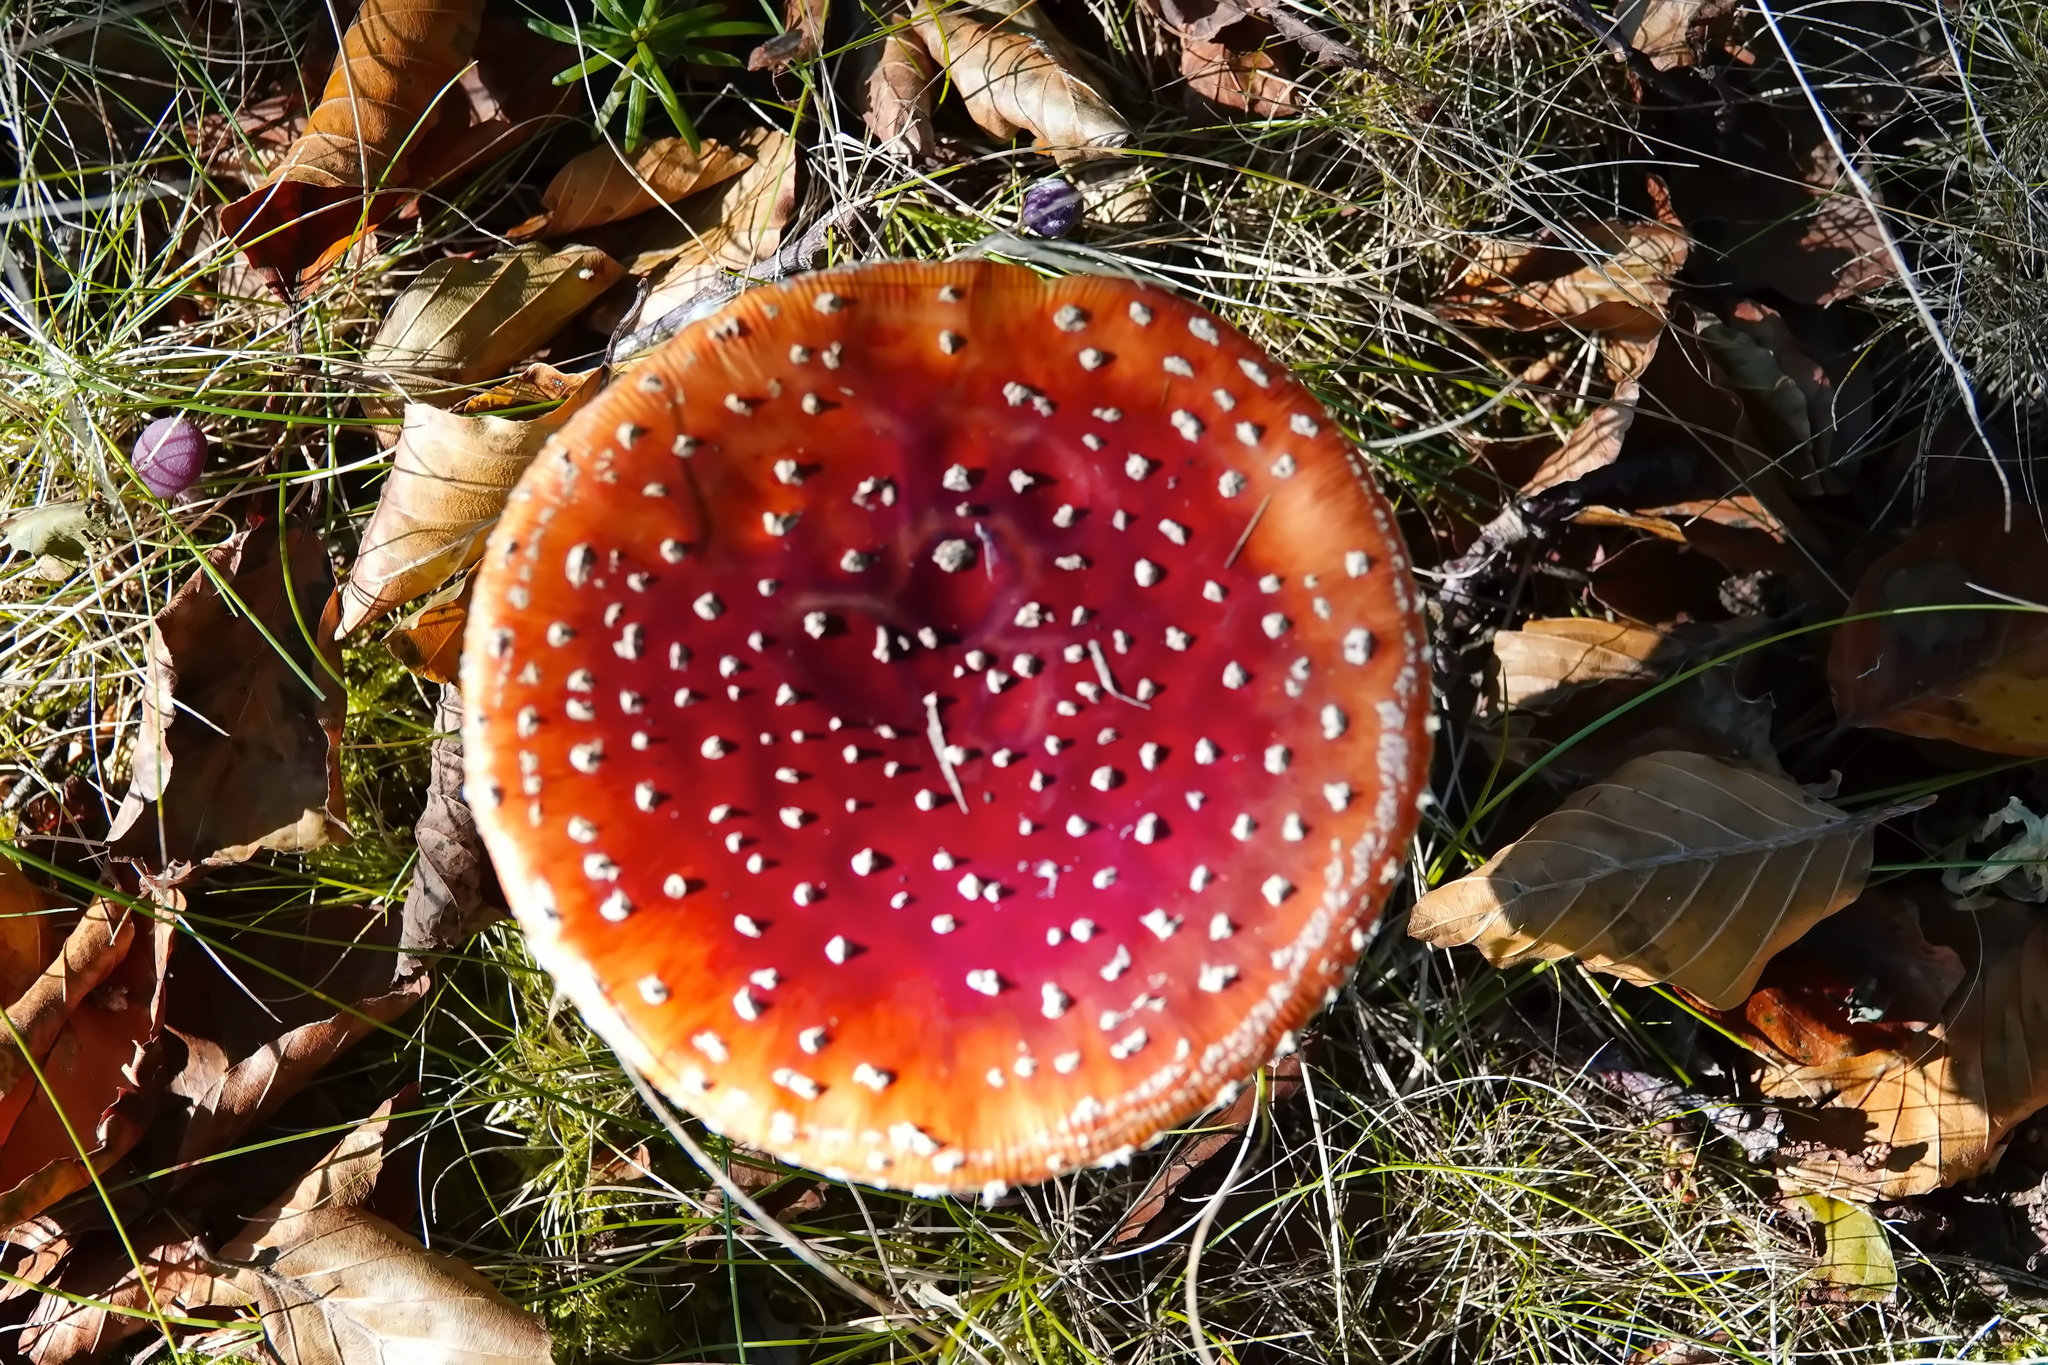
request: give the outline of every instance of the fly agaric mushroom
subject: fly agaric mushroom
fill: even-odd
[[[988,1190],[1118,1158],[1231,1092],[1346,979],[1411,832],[1426,772],[1430,695],[1416,595],[1389,508],[1325,413],[1283,370],[1225,324],[1163,290],[1117,278],[1041,279],[1021,267],[982,263],[866,266],[756,289],[678,335],[571,421],[523,479],[492,536],[477,582],[463,666],[469,787],[489,850],[536,954],[607,1042],[669,1095],[726,1134],[827,1174],[927,1192]]]

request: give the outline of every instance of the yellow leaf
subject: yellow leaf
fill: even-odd
[[[547,439],[598,391],[601,373],[594,370],[556,411],[538,420],[520,421],[488,415],[467,416],[416,403],[406,405],[392,472],[362,539],[362,549],[343,588],[339,635],[350,633],[414,597],[430,591],[475,562],[512,489]]]
[[[1414,907],[1409,933],[1435,946],[1474,945],[1497,967],[1534,959],[1578,958],[1590,967],[1638,983],[1670,982],[1719,1008],[1732,1008],[1748,996],[1769,957],[1857,897],[1868,875],[1873,827],[1910,806],[1849,816],[1787,780],[1691,753],[1663,752],[1634,759],[1602,783],[1583,789],[1469,876],[1431,892]]]
[[[541,197],[545,212],[511,229],[507,235],[515,240],[544,235],[557,236],[625,219],[704,190],[741,172],[753,161],[750,155],[707,138],[696,153],[682,137],[652,140],[635,153],[629,165],[611,143],[602,144],[572,159],[556,173]]]
[[[1787,1204],[1807,1214],[1822,1231],[1825,1246],[1813,1277],[1828,1289],[1828,1298],[1849,1302],[1889,1302],[1897,1289],[1897,1271],[1885,1228],[1865,1207],[1825,1195],[1807,1194],[1788,1197]]]

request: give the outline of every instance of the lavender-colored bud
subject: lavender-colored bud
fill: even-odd
[[[1057,238],[1069,235],[1079,225],[1085,210],[1084,198],[1073,185],[1061,177],[1052,176],[1033,183],[1024,192],[1020,221],[1024,230],[1040,237]]]
[[[193,423],[181,416],[152,421],[143,431],[133,447],[132,462],[139,480],[157,497],[170,498],[182,493],[197,481],[203,468],[208,445],[206,435]]]

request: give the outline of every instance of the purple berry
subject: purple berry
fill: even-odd
[[[132,460],[135,471],[141,482],[157,497],[171,498],[183,492],[196,482],[203,468],[208,444],[206,436],[194,423],[182,417],[161,418],[145,427],[133,447]]]
[[[1061,177],[1053,176],[1035,182],[1024,191],[1021,215],[1022,226],[1028,233],[1047,238],[1063,237],[1074,231],[1081,221],[1085,208],[1083,197],[1073,185]]]

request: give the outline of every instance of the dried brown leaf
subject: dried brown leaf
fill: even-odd
[[[929,159],[938,149],[932,111],[936,85],[934,63],[904,15],[893,16],[882,36],[867,49],[872,62],[862,86],[862,117],[869,130],[884,148],[915,160]]]
[[[555,253],[536,243],[478,261],[448,256],[430,265],[395,299],[364,355],[365,366],[388,374],[400,389],[412,393],[472,384],[503,376],[623,276],[620,265],[595,247],[572,246]]]
[[[124,961],[135,934],[136,915],[111,902],[97,899],[86,908],[53,959],[37,969],[20,995],[6,1010],[13,1030],[25,1048],[10,1039],[0,1047],[0,1094],[9,1097],[0,1101],[0,1145],[5,1139],[27,1098],[18,1085],[30,1073],[27,1058],[43,1059],[78,1005]],[[39,912],[47,902],[10,862],[6,865],[23,890],[9,887],[17,906],[32,898]],[[26,923],[41,925],[48,920],[38,913]],[[22,963],[18,958],[9,963],[10,973],[17,973]],[[17,952],[26,944],[9,944]]]
[[[338,756],[346,699],[339,648],[332,642],[333,578],[325,548],[311,530],[260,523],[213,550],[152,623],[141,729],[128,793],[107,836],[115,854],[167,873],[196,865],[243,862],[260,849],[303,852],[348,838]]]
[[[321,1202],[299,1209],[290,1201],[306,1192],[297,1190],[253,1220],[239,1238],[222,1248],[221,1260],[239,1264],[232,1281],[256,1299],[269,1348],[284,1365],[384,1365],[396,1353],[449,1365],[545,1365],[552,1359],[547,1333],[539,1321],[510,1302],[472,1268],[450,1256],[429,1250],[386,1220],[345,1203]]]
[[[2048,556],[2038,515],[2033,508],[2017,507],[2009,531],[2000,507],[1929,526],[1872,564],[1859,581],[1847,615],[1903,610],[1898,614],[1851,622],[1836,631],[1829,650],[1828,674],[1837,713],[1847,725],[1873,726],[1998,753],[2048,757],[2048,613],[2010,609],[2011,602],[2048,603]]]
[[[1569,326],[1590,334],[1642,341],[1654,337],[1665,325],[1672,283],[1691,251],[1691,241],[1681,231],[1662,223],[1593,222],[1578,226],[1582,243],[1566,246],[1548,235],[1536,241],[1489,240],[1479,243],[1460,280],[1437,297],[1433,309],[1447,319],[1527,331]]]
[[[434,741],[427,799],[414,831],[420,856],[404,906],[404,944],[409,948],[424,951],[444,951],[458,946],[484,924],[505,914],[503,908],[486,903],[484,890],[489,867],[472,811],[463,794],[464,770],[460,730],[463,702],[454,685],[444,685],[434,723],[442,735]]]
[[[222,210],[222,227],[241,244],[254,265],[276,273],[288,286],[319,274],[402,200],[403,159],[434,127],[477,42],[482,0],[366,0],[347,32],[320,101],[309,116],[305,130],[267,182]]]
[[[1662,675],[1664,656],[1675,656],[1668,633],[1641,626],[1589,618],[1528,619],[1519,630],[1497,632],[1492,642],[1504,706],[1539,711],[1555,708],[1570,693],[1589,684],[1616,679],[1648,680]]]
[[[1718,39],[1725,39],[1738,7],[1734,0],[1632,0],[1617,11],[1617,35],[1644,55],[1659,71],[1694,66]]]
[[[1743,1001],[1772,955],[1855,898],[1868,875],[1874,826],[1912,806],[1849,815],[1809,795],[1787,779],[1737,767],[1693,753],[1663,752],[1632,760],[1605,781],[1577,793],[1472,874],[1427,894],[1413,911],[1409,933],[1435,946],[1474,945],[1497,967],[1534,959],[1576,957],[1593,968],[1639,983],[1670,982],[1721,1008]]]
[[[706,138],[695,152],[681,136],[651,140],[625,161],[615,146],[607,142],[578,155],[557,172],[542,195],[543,213],[507,231],[513,240],[539,236],[558,236],[625,219],[705,190],[745,170],[752,160],[748,154]]]
[[[1297,89],[1283,60],[1267,45],[1239,47],[1228,42],[1182,37],[1180,73],[1188,88],[1213,103],[1263,119],[1290,117],[1299,111]]]
[[[503,510],[505,499],[541,447],[600,388],[601,372],[592,371],[555,412],[531,421],[451,413],[420,403],[407,403],[391,474],[362,538],[362,549],[343,588],[338,635],[350,633],[414,597],[430,592],[478,560],[486,535]]]
[[[166,1142],[174,1138],[176,1163],[195,1163],[229,1146],[320,1074],[334,1059],[418,1002],[431,984],[424,969],[402,960],[400,921],[390,910],[339,906],[292,921],[271,921],[266,932],[206,930],[207,944],[186,936],[172,961],[166,1025],[185,1045],[186,1060],[167,1088],[175,1110],[158,1123]],[[180,1172],[178,1184],[208,1178],[205,1165]]]
[[[795,202],[797,183],[797,146],[794,138],[778,130],[755,129],[737,144],[755,157],[747,170],[685,203],[679,211],[680,223],[662,225],[666,242],[641,251],[629,265],[632,274],[652,276],[652,287],[638,310],[639,318],[650,322],[695,299],[709,286],[729,275],[741,274],[775,256]]]
[[[66,1259],[59,1273],[45,1282],[52,1291],[38,1302],[19,1341],[33,1365],[64,1365],[71,1361],[98,1359],[124,1340],[158,1329],[155,1312],[187,1317],[207,1309],[240,1309],[249,1298],[215,1273],[218,1267],[201,1237],[188,1235],[166,1220],[140,1236],[140,1272],[124,1241],[109,1231],[95,1234]]]
[[[582,91],[575,85],[554,86],[551,76],[580,60],[575,50],[534,32],[516,16],[487,14],[483,17],[473,65],[464,69],[458,80],[463,127],[456,129],[457,111],[447,111],[430,137],[419,138],[406,159],[407,179],[420,191],[456,182],[502,158],[539,133],[574,121]]]
[[[451,685],[456,679],[474,577],[467,577],[432,595],[419,609],[407,615],[384,639],[386,650],[408,670],[438,683]]]
[[[92,1174],[122,1157],[142,1135],[141,1109],[150,1089],[165,1001],[164,982],[173,935],[168,918],[138,922],[124,931],[114,926],[119,919],[140,920],[136,911],[107,906],[96,911],[100,919],[87,933],[94,966],[113,953],[106,935],[113,927],[117,944],[125,931],[128,946],[100,981],[75,1001],[38,1065],[39,1075],[22,1074],[0,1105],[5,1138],[0,1144],[0,1230],[9,1229],[86,1186]]]
[[[2015,1126],[2048,1104],[2048,921],[2036,909],[2000,901],[1975,913],[1946,912],[1940,922],[1968,970],[1935,1025],[1923,1031],[1895,1030],[1891,1046],[1811,1066],[1773,1067],[1763,1077],[1765,1092],[1777,1098],[1824,1101],[1819,1129],[1835,1140],[1800,1149],[1784,1176],[1798,1187],[1849,1199],[1897,1199],[1919,1194],[1980,1173],[1995,1161],[2000,1145]],[[1841,1139],[1829,1118],[1847,1120],[1848,1140]]]
[[[1036,6],[1011,2],[998,5],[937,8],[928,2],[913,12],[913,23],[926,50],[946,69],[951,85],[963,101],[972,120],[991,136],[1005,141],[1029,131],[1038,147],[1063,165],[1113,155],[1131,139],[1130,127],[1085,75],[1082,61]]]

